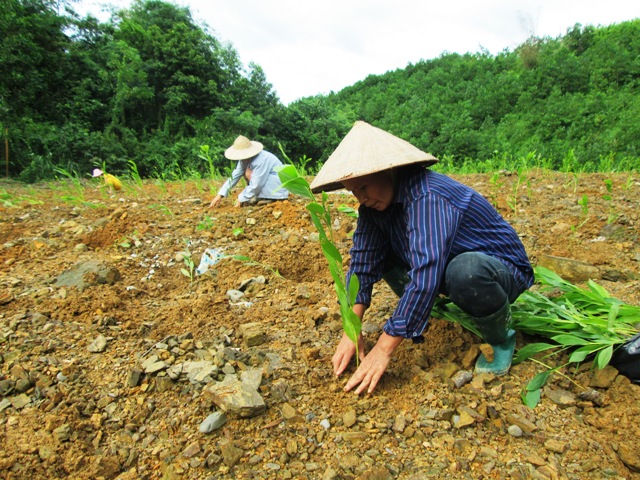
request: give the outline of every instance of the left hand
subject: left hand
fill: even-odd
[[[368,353],[355,372],[351,377],[344,388],[345,391],[349,391],[356,387],[355,393],[358,395],[366,390],[368,394],[372,393],[387,368],[394,350],[402,341],[403,337],[393,337],[383,332],[372,350]]]

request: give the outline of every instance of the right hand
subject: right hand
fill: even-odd
[[[340,376],[345,371],[354,355],[356,350],[354,342],[344,332],[335,353],[332,359],[333,368],[335,376]],[[358,341],[358,352],[359,360],[363,361],[365,357],[365,345],[363,336],[359,334]]]
[[[211,202],[209,206],[210,209],[219,205],[223,197],[222,196],[218,194]]]

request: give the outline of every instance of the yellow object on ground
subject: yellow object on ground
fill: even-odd
[[[105,173],[104,175],[103,173],[104,179],[106,184],[111,187],[115,190],[121,190],[122,186],[121,181],[113,175]]]

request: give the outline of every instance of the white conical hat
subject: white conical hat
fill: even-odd
[[[263,144],[256,141],[251,141],[246,137],[241,135],[237,137],[232,146],[225,150],[225,157],[231,160],[244,160],[255,156],[263,150]]]
[[[428,166],[438,162],[437,158],[421,150],[409,143],[387,132],[362,121],[357,121],[324,164],[310,186],[313,192],[330,191],[343,188],[342,181],[359,177],[394,168],[414,164],[424,164]]]

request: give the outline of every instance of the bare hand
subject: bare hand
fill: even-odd
[[[355,393],[358,395],[366,390],[368,394],[372,393],[387,368],[394,350],[402,341],[403,337],[393,337],[383,332],[377,343],[374,347],[364,359],[356,371],[351,377],[344,388],[345,391],[349,391],[357,386]]]
[[[348,366],[356,351],[355,345],[351,339],[344,332],[332,360],[333,368],[335,376],[340,376]],[[358,341],[358,352],[360,361],[363,361],[365,357],[365,350],[363,337],[360,334]]]
[[[218,206],[220,203],[222,198],[224,198],[219,194],[214,197],[209,206],[209,208],[212,208]]]

